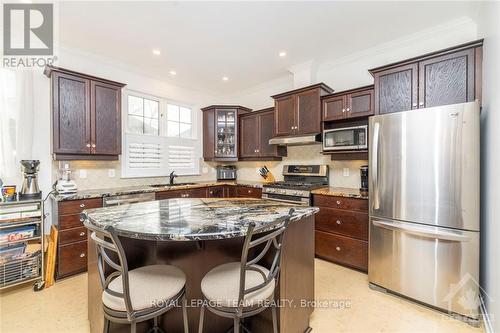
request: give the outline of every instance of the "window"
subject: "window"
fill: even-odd
[[[128,130],[129,133],[151,135],[159,135],[159,101],[136,96],[130,95],[128,97],[128,112],[127,116]]]
[[[197,118],[191,106],[161,98],[129,91],[124,93],[124,108],[123,112],[125,121],[123,139],[122,177],[126,178],[133,177],[150,177],[167,176],[173,170],[179,175],[190,175],[199,174],[199,161],[201,157],[201,143],[195,132]]]
[[[170,137],[191,138],[192,134],[192,130],[191,119],[192,110],[189,108],[173,104],[167,104],[167,135]]]

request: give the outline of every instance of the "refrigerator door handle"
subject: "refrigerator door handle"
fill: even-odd
[[[373,143],[372,156],[372,175],[374,189],[373,206],[374,210],[378,210],[380,206],[379,190],[378,177],[378,153],[379,139],[380,125],[377,121],[374,125]]]
[[[416,226],[409,226],[405,224],[396,222],[392,222],[376,220],[372,220],[373,225],[379,227],[384,228],[389,230],[398,231],[423,237],[427,238],[431,238],[441,240],[464,242],[470,241],[470,237],[450,232],[446,232],[435,230],[436,228],[432,227]],[[435,229],[431,231],[427,229]]]

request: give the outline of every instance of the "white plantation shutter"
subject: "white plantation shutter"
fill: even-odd
[[[128,91],[123,95],[123,108],[122,112],[124,121],[123,126],[122,145],[123,149],[122,156],[122,166],[121,175],[123,178],[146,177],[159,177],[168,176],[170,172],[174,171],[178,175],[196,175],[200,174],[199,165],[201,157],[201,151],[202,143],[199,135],[197,135],[198,123],[201,119],[201,112],[192,112],[192,137],[188,138],[180,136],[176,137],[167,136],[167,121],[165,114],[168,104],[167,100],[152,96],[136,93],[130,93],[130,95],[143,97],[158,101],[160,114],[159,135],[140,134],[128,131]]]
[[[138,168],[155,169],[161,169],[161,157],[162,159],[161,145],[157,143],[129,143],[128,150],[128,167],[134,169]]]
[[[195,160],[195,148],[188,146],[168,146],[168,165],[170,169],[177,170],[186,169],[190,170],[194,169],[196,161]]]

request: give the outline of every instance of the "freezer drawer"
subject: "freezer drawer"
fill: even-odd
[[[391,291],[444,310],[453,312],[477,319],[479,309],[474,302],[478,301],[479,289],[478,283],[479,279],[479,232],[462,231],[454,229],[444,228],[371,217],[369,235],[369,281]]]

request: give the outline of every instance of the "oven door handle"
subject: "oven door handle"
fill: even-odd
[[[285,200],[287,199],[276,198],[268,197],[268,196],[264,194],[262,197],[263,199],[267,199],[269,200],[283,202],[288,203],[292,203],[302,205],[309,205],[308,202],[303,201]]]

